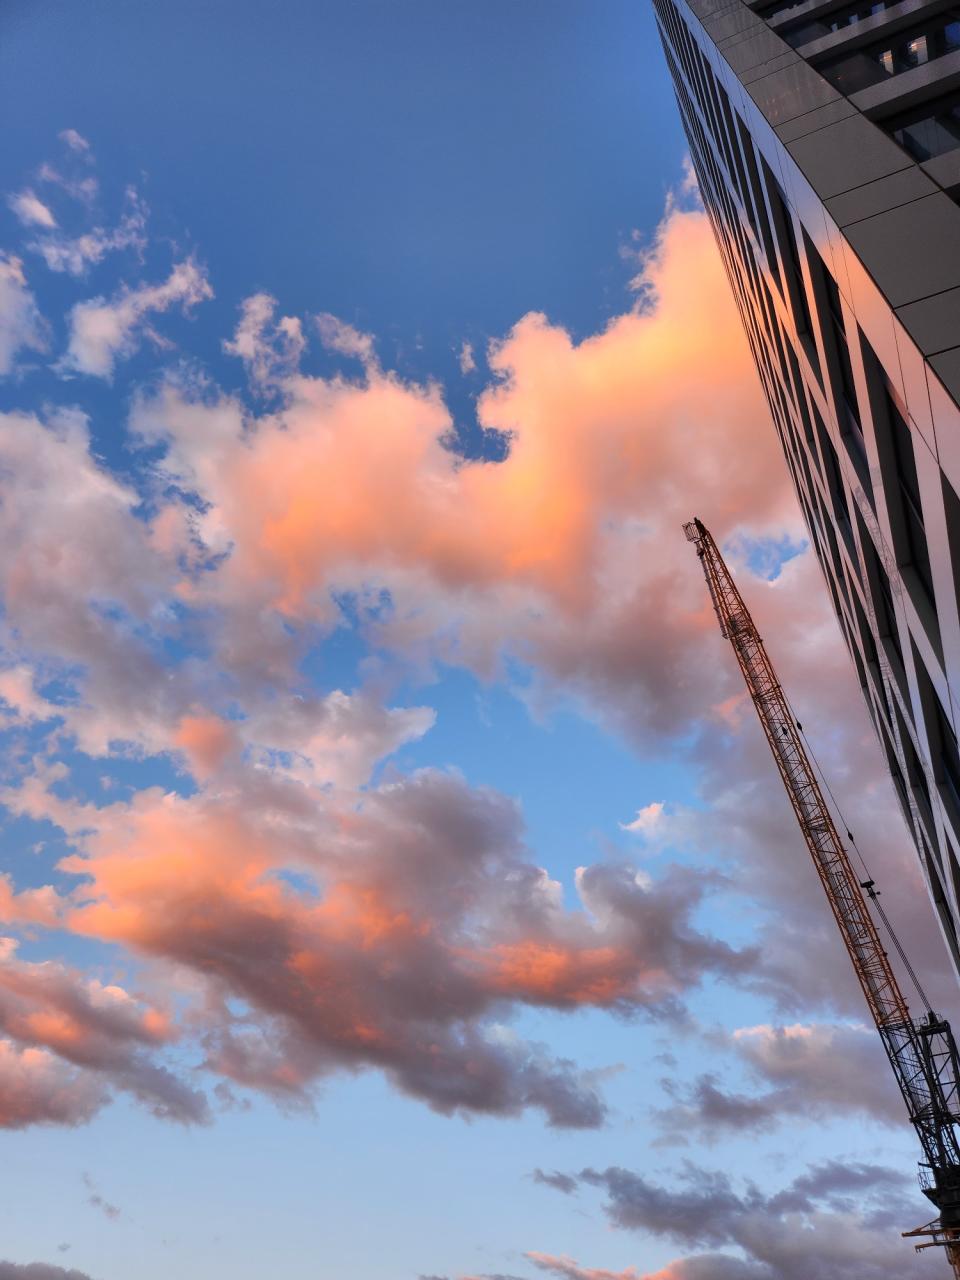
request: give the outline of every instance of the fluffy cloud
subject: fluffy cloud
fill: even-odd
[[[744,1258],[712,1254],[680,1260],[654,1276],[638,1276],[638,1280],[792,1280],[880,1280],[889,1275],[894,1256],[898,1274],[909,1280],[926,1275],[925,1264],[897,1234],[924,1211],[906,1197],[903,1177],[882,1166],[830,1161],[812,1167],[781,1191],[768,1195],[751,1183],[739,1192],[728,1176],[687,1164],[677,1189],[668,1189],[642,1176],[620,1168],[582,1171],[581,1181],[605,1190],[607,1216],[615,1227],[649,1233],[686,1247],[739,1248]],[[581,1275],[606,1279],[610,1273],[586,1271]],[[568,1274],[581,1280],[575,1269]]]
[[[42,351],[46,349],[46,329],[33,294],[28,287],[20,259],[0,253],[0,376],[8,375],[14,371],[18,354],[24,349]]]
[[[75,1125],[87,1122],[107,1100],[105,1084],[91,1075],[70,1066],[47,1049],[22,1047],[7,1038],[0,1038],[0,1128],[16,1129],[39,1124]]]
[[[12,1127],[53,1118],[75,1122],[87,1117],[111,1087],[131,1093],[158,1115],[192,1123],[207,1117],[204,1096],[182,1083],[171,1071],[155,1062],[156,1051],[171,1042],[176,1034],[167,1013],[133,997],[121,987],[85,978],[55,962],[33,963],[18,960],[14,941],[5,938],[0,953],[0,1031],[5,1036],[4,1075],[20,1087],[10,1095],[13,1101],[6,1123]],[[63,1074],[62,1063],[77,1070]]]
[[[330,352],[363,362],[360,377],[311,378],[295,372],[303,331],[263,294],[247,299],[229,350],[244,361],[255,384],[277,390],[279,407],[259,414],[209,386],[170,378],[136,403],[130,430],[159,460],[138,489],[117,480],[92,456],[86,425],[74,414],[46,423],[11,415],[0,432],[11,492],[0,511],[9,669],[29,672],[3,704],[30,726],[50,710],[41,671],[60,675],[55,731],[91,754],[167,752],[193,776],[190,795],[148,788],[106,804],[70,798],[66,765],[40,758],[3,792],[11,812],[58,824],[75,847],[42,901],[6,885],[5,909],[13,921],[58,925],[129,949],[156,974],[189,976],[187,1027],[208,1071],[299,1105],[332,1073],[380,1070],[400,1089],[443,1112],[511,1114],[538,1107],[554,1125],[595,1125],[605,1116],[599,1078],[515,1035],[508,1020],[524,1007],[680,1014],[682,998],[706,976],[750,985],[783,1004],[857,1004],[835,933],[755,728],[742,716],[738,673],[724,650],[680,522],[699,509],[720,536],[780,537],[800,525],[703,213],[674,209],[643,265],[641,305],[581,344],[539,315],[526,316],[488,355],[494,379],[478,401],[481,426],[508,443],[502,461],[466,461],[450,448],[451,418],[438,387],[407,381],[377,365],[372,339],[327,315],[317,325]],[[666,865],[655,876],[610,860],[580,870],[575,909],[524,846],[521,820],[512,802],[437,770],[370,781],[375,763],[431,727],[428,708],[386,708],[373,691],[319,694],[303,676],[302,659],[348,614],[362,638],[418,674],[446,661],[492,677],[518,661],[532,676],[523,694],[538,709],[563,696],[648,750],[684,736],[703,781],[703,812],[666,807],[644,826],[644,852],[680,848],[699,869]],[[843,707],[842,759],[866,725],[809,555],[755,588],[763,631],[783,645],[786,673],[831,718]],[[139,339],[147,314],[209,295],[198,268],[182,263],[168,282],[74,309],[73,366],[106,376]],[[157,1105],[166,1081],[141,1072],[167,1045],[130,1042],[100,1058],[69,1058],[61,1042],[30,1043]],[[696,924],[705,896],[734,889],[762,900],[762,949],[730,946]],[[761,1081],[782,1111],[825,1089],[812,1058],[798,1068],[758,1039],[737,1050]],[[716,1114],[720,1086],[676,1102]],[[878,787],[882,765],[872,760],[864,775]],[[811,603],[793,623],[795,592]],[[890,813],[874,803],[878,828]]]
[[[733,1092],[725,1089],[715,1073],[702,1074],[686,1089],[667,1080],[661,1082],[675,1103],[658,1115],[668,1130],[686,1134],[694,1130],[713,1140],[727,1133],[768,1130],[789,1119],[862,1114],[875,1122],[902,1125],[907,1117],[892,1072],[884,1069],[884,1055],[875,1028],[862,1025],[838,1024],[796,1024],[788,1026],[760,1026],[734,1031],[731,1044],[755,1083],[764,1086],[760,1093]],[[707,1041],[717,1047],[729,1047],[731,1040],[714,1035]]]
[[[98,297],[76,304],[71,310],[68,348],[59,366],[64,370],[105,378],[111,378],[116,360],[130,356],[137,348],[144,332],[153,336],[146,319],[151,313],[164,312],[177,305],[185,312],[213,296],[213,291],[202,269],[189,259],[174,266],[168,279],[164,283],[123,289],[111,301]]]
[[[595,1079],[507,1031],[501,1019],[519,1004],[567,1010],[591,1006],[627,1011],[662,1008],[707,973],[735,978],[749,968],[753,959],[694,928],[691,918],[709,885],[703,876],[675,869],[648,886],[626,867],[599,865],[584,869],[578,883],[583,911],[564,909],[559,887],[526,857],[517,807],[494,793],[471,789],[457,776],[426,772],[365,791],[361,803],[339,808],[332,796],[319,812],[315,795],[298,780],[246,773],[239,791],[221,785],[188,798],[151,792],[99,810],[78,806],[71,833],[82,850],[62,867],[86,878],[82,899],[65,917],[73,931],[125,944],[144,955],[192,971],[204,990],[206,1066],[240,1084],[292,1101],[306,1100],[314,1082],[335,1071],[380,1068],[401,1089],[439,1110],[512,1114],[526,1107],[540,1107],[555,1126],[598,1125],[605,1113]],[[70,829],[69,807],[27,788],[6,797],[9,807],[34,817],[52,813]],[[305,878],[315,891],[295,892]]]

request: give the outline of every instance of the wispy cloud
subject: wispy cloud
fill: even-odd
[[[21,259],[0,253],[0,376],[8,375],[14,371],[19,353],[24,350],[44,351],[47,347],[47,327],[41,316],[35,297],[27,285]]]
[[[71,127],[60,132],[58,136],[63,143],[73,152],[83,155],[89,155],[91,151],[91,147],[89,141],[77,131]]]
[[[100,263],[108,253],[128,249],[141,253],[146,246],[146,208],[136,191],[130,187],[125,196],[125,208],[117,225],[112,228],[97,226],[76,235],[69,235],[57,228],[55,223],[40,225],[54,228],[29,243],[27,249],[41,256],[49,270],[78,277],[84,275],[90,267]]]
[[[32,190],[28,188],[9,197],[7,202],[19,220],[25,225],[53,229],[57,227],[57,222],[51,210]]]
[[[321,341],[326,348],[339,354],[355,358],[366,364],[375,362],[374,341],[371,335],[364,333],[330,313],[320,313],[314,319]]]
[[[465,375],[474,372],[477,368],[477,363],[475,358],[473,345],[468,341],[464,341],[460,349],[458,361],[461,372]]]
[[[297,371],[306,343],[300,319],[284,315],[274,322],[277,300],[264,292],[248,297],[241,305],[241,315],[232,339],[223,341],[223,350],[243,361],[252,386],[260,392],[274,388]]]
[[[214,295],[203,269],[189,259],[176,265],[167,280],[160,284],[123,289],[110,300],[98,297],[76,304],[69,316],[70,333],[67,351],[59,363],[60,370],[109,379],[112,375],[116,361],[134,354],[144,334],[162,341],[148,326],[147,316],[177,307],[185,312]]]

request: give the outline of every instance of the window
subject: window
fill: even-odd
[[[903,517],[905,562],[912,565],[930,600],[934,601],[933,579],[922,508],[912,433],[888,391],[884,390],[888,418],[891,428],[892,444],[900,502]]]
[[[800,6],[806,0],[779,0],[779,1],[760,11],[762,17],[768,22],[780,15]]]
[[[780,187],[775,182],[773,192],[777,207],[777,222],[782,233],[783,249],[782,257],[788,280],[788,287],[793,305],[794,319],[798,333],[810,335],[812,331],[810,312],[803,277],[802,267],[792,214]]]
[[[854,546],[851,516],[837,454],[835,449],[818,414],[817,423],[820,447],[826,481],[832,499],[836,521],[852,559],[856,559]]]
[[[814,20],[800,20],[778,26],[778,33],[794,48],[834,32],[839,31],[884,11],[887,6],[884,0],[874,0],[873,3],[858,3],[846,6]]]
[[[932,695],[936,734],[938,738],[940,773],[957,813],[960,814],[960,747],[957,736],[925,671],[924,675]]]
[[[839,290],[833,278],[817,255],[826,295],[828,326],[836,359],[838,417],[843,441],[865,491],[873,505],[873,492],[865,440],[862,428],[858,400]]]
[[[925,772],[921,761],[917,753],[903,717],[895,705],[894,712],[896,717],[898,730],[907,766],[907,773],[909,781],[915,792],[921,796],[925,806],[925,810],[922,815],[928,822],[932,813],[930,793]]]
[[[916,160],[922,162],[953,150],[960,145],[960,92],[956,91],[883,121],[882,125],[894,140]]]
[[[889,577],[874,553],[875,580],[878,588],[875,597],[875,602],[878,628],[881,635],[888,639],[898,659],[901,673],[904,666],[903,652],[901,647],[895,607]]]
[[[820,64],[817,68],[826,79],[844,94],[852,94],[943,56],[960,48],[960,9],[951,8],[931,20]]]
[[[859,407],[841,300],[838,287],[832,275],[824,269],[823,276],[827,297],[829,317],[838,361],[840,378],[840,388],[847,413],[861,434]]]
[[[879,659],[873,634],[868,623],[866,615],[858,598],[854,595],[854,610],[865,659],[873,674],[876,684],[880,689],[880,682],[878,677],[879,667]]]

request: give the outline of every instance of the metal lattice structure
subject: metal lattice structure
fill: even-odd
[[[914,1022],[867,902],[872,899],[884,922],[872,880],[859,881],[826,803],[795,718],[749,612],[710,533],[698,519],[684,526],[686,537],[696,545],[722,634],[730,641],[815,866],[922,1147],[921,1187],[939,1211],[939,1220],[908,1234],[931,1237],[921,1248],[943,1245],[956,1277],[960,1277],[960,1143],[958,1139],[960,1062],[950,1025],[927,1008],[925,1018]]]

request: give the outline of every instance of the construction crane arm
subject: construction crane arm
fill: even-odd
[[[923,1150],[921,1186],[940,1212],[940,1222],[934,1226],[935,1243],[944,1243],[956,1276],[960,1277],[960,1230],[960,1154],[957,1082],[960,1075],[956,1046],[949,1025],[928,1009],[924,1020],[914,1022],[870,910],[867,899],[876,897],[872,880],[860,883],[837,830],[804,745],[803,737],[751,616],[710,532],[696,519],[683,527],[687,538],[695,544],[722,634],[730,641],[783,782]]]

